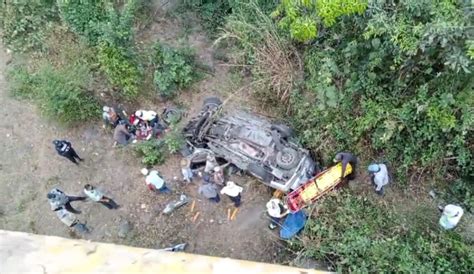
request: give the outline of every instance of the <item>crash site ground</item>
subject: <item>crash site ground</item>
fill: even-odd
[[[272,191],[249,176],[235,176],[231,179],[244,187],[242,204],[233,221],[227,219],[228,209],[233,208],[231,201],[225,197],[216,205],[199,196],[197,192],[199,180],[187,186],[172,179],[176,176],[180,176],[179,155],[169,157],[163,165],[155,167],[164,175],[173,194],[157,195],[146,189],[144,177],[139,171],[143,166],[131,147],[113,148],[112,133],[102,129],[100,119],[76,128],[65,128],[45,118],[31,102],[11,98],[5,74],[12,57],[1,47],[0,52],[0,114],[3,118],[0,123],[0,229],[12,230],[65,237],[79,238],[59,221],[48,205],[46,194],[51,188],[58,187],[70,195],[81,195],[84,184],[89,183],[97,186],[121,206],[118,210],[109,210],[101,205],[90,202],[74,202],[73,206],[83,212],[77,217],[91,228],[91,233],[83,238],[91,240],[151,248],[161,248],[180,243],[187,243],[186,252],[268,262],[287,263],[289,252],[278,239],[276,232],[268,229],[268,220],[265,214],[265,204],[271,196]],[[184,91],[176,101],[186,109],[188,118],[197,113],[205,96],[220,96],[228,105],[251,106],[246,103],[244,98],[231,96],[233,90],[238,88],[226,66],[213,58],[212,43],[200,29],[192,31],[187,38],[189,44],[196,51],[200,61],[213,69],[210,73],[188,91]],[[178,17],[155,21],[137,37],[145,42],[160,39],[171,44],[176,43],[181,33]],[[78,154],[86,160],[77,166],[57,155],[51,142],[56,138],[70,140]],[[169,216],[162,213],[166,203],[177,199],[182,192],[195,201],[194,211],[190,211],[192,201]],[[155,98],[142,101],[139,107],[160,112],[170,102],[162,102]],[[108,101],[105,94],[104,103],[121,103]],[[194,223],[193,217],[200,212]]]

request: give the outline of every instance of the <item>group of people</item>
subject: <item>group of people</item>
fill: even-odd
[[[66,194],[61,190],[57,188],[52,189],[47,195],[47,198],[50,205],[52,211],[56,212],[57,217],[66,225],[81,233],[87,233],[89,230],[89,228],[77,218],[77,214],[79,214],[82,212],[72,207],[71,202],[78,201],[85,201],[88,199],[94,202],[101,204],[109,209],[115,209],[119,208],[119,207],[114,200],[104,195],[102,191],[89,184],[85,184],[83,191],[86,196],[70,196]]]
[[[158,136],[163,133],[167,129],[166,125],[161,123],[158,115],[155,111],[147,110],[138,110],[126,119],[127,113],[122,110],[120,115],[113,107],[104,106],[102,115],[103,123],[104,123],[103,128],[112,128],[114,131],[113,136],[114,142],[114,146],[118,144],[121,145],[126,145],[132,142],[136,142],[138,140],[149,140],[154,136]]]

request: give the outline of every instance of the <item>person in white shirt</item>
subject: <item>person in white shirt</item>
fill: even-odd
[[[93,186],[87,183],[84,187],[84,192],[88,198],[95,202],[101,203],[102,204],[109,209],[116,209],[119,207],[115,202],[115,201],[110,198],[105,196],[101,191],[97,189]]]
[[[223,194],[227,195],[233,203],[234,203],[235,207],[239,207],[241,203],[241,193],[243,190],[243,188],[237,185],[233,182],[232,181],[228,181],[225,187],[221,189],[220,193]]]
[[[140,171],[146,177],[145,181],[148,188],[152,191],[159,193],[170,193],[171,191],[166,185],[165,181],[164,180],[159,174],[157,170],[148,171],[148,169],[144,168]]]
[[[389,182],[389,177],[387,168],[385,164],[373,164],[369,165],[368,170],[371,175],[372,182],[375,186],[375,192],[380,195],[383,195],[384,191],[383,190],[384,186],[388,184]]]
[[[275,229],[280,222],[283,217],[287,215],[289,211],[287,207],[280,199],[276,198],[272,198],[266,205],[268,215],[270,216],[272,221],[269,226],[270,229]]]

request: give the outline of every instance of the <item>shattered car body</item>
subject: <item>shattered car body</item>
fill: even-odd
[[[206,98],[201,112],[189,122],[183,130],[184,135],[189,143],[195,148],[196,153],[202,154],[209,149],[215,156],[228,162],[256,177],[266,185],[284,192],[294,189],[305,182],[314,175],[316,167],[314,162],[309,155],[308,151],[291,141],[292,132],[288,127],[278,124],[273,124],[265,118],[239,111],[228,113],[223,112],[221,101],[215,97]],[[204,157],[200,156],[196,158],[202,159]]]

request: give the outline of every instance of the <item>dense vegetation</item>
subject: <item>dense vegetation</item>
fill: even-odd
[[[473,10],[469,0],[324,0],[316,1],[220,0],[183,1],[181,9],[195,11],[218,46],[228,48],[230,62],[250,75],[257,100],[265,106],[280,110],[296,128],[303,143],[327,162],[337,150],[353,150],[365,161],[388,161],[398,185],[410,185],[413,178],[429,177],[449,182],[444,196],[463,205],[468,212],[474,207],[473,165],[474,91],[473,62],[474,57]],[[159,41],[145,52],[140,52],[135,42],[135,21],[150,3],[144,0],[108,1],[85,1],[47,0],[43,1],[0,1],[0,23],[3,41],[10,50],[29,53],[38,64],[26,64],[11,70],[12,91],[15,95],[37,101],[45,114],[63,122],[76,123],[97,116],[99,111],[97,96],[90,88],[90,82],[103,76],[108,80],[114,97],[132,101],[140,97],[145,79],[153,79],[154,87],[163,98],[175,97],[178,90],[189,86],[196,79],[194,57],[187,51],[166,46]],[[447,233],[439,230],[430,210],[403,215],[371,198],[361,198],[351,192],[343,192],[337,197],[329,197],[319,204],[317,217],[308,223],[303,238],[291,245],[320,260],[324,260],[338,271],[371,272],[470,272],[473,264],[472,245],[466,244],[456,232]],[[176,153],[183,141],[175,128],[161,142],[151,141],[140,143],[135,149],[147,166],[162,163],[168,153]],[[92,54],[86,58],[63,55],[57,61],[56,50],[48,40],[59,32],[63,35],[73,35],[77,41],[69,41],[70,51],[77,45],[84,45]]]
[[[474,202],[472,179],[474,168],[472,159],[474,114],[472,65],[473,53],[472,26],[473,12],[467,1],[419,1],[415,0],[391,1],[340,0],[334,1],[282,1],[275,7],[264,1],[229,1],[196,1],[191,6],[211,29],[211,34],[219,33],[218,44],[232,47],[230,60],[250,70],[257,99],[269,107],[281,106],[289,114],[288,119],[297,129],[302,142],[327,162],[336,151],[345,150],[355,151],[364,160],[387,161],[394,172],[396,182],[401,185],[411,184],[411,178],[430,175],[435,179],[462,178],[449,183],[450,200],[460,203],[470,211]],[[320,214],[308,224],[303,239],[296,246],[307,254],[326,261],[339,271],[372,272],[378,271],[437,272],[467,272],[473,264],[472,247],[464,243],[458,234],[440,232],[436,224],[436,215],[429,218],[413,217],[414,222],[408,222],[392,209],[382,206],[370,198],[363,199],[346,192],[342,197],[328,199],[321,203]],[[210,11],[228,16],[224,19],[214,20],[208,15]]]

